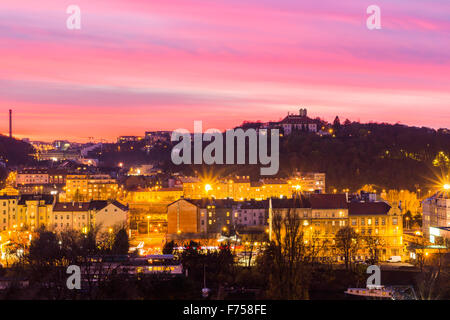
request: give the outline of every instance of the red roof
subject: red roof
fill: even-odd
[[[349,215],[384,215],[388,213],[391,208],[391,206],[385,202],[381,201],[377,201],[379,202],[352,202],[348,204],[349,210]]]
[[[59,202],[54,204],[53,212],[62,212],[81,211],[88,211],[90,206],[90,202]]]
[[[348,205],[345,194],[312,194],[310,197],[311,208],[314,209],[348,209]]]
[[[289,115],[284,118],[284,119],[280,121],[280,124],[311,124],[315,123],[314,120],[311,119],[305,116],[293,115]]]

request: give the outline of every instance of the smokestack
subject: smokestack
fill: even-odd
[[[12,138],[12,111],[10,108],[9,113],[9,137]]]

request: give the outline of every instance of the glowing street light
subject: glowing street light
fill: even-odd
[[[450,191],[450,184],[444,184],[443,187],[443,189],[448,191],[449,189]]]
[[[212,190],[212,186],[209,184],[205,184],[205,188],[204,186],[206,192],[208,192]]]

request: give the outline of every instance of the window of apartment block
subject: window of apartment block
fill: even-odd
[[[379,224],[379,219],[377,218],[375,218],[375,225],[378,226]]]
[[[399,224],[398,223],[398,218],[394,217],[392,220],[392,224],[395,225]]]
[[[371,225],[372,224],[372,220],[373,219],[369,218],[367,220],[367,225]]]
[[[384,226],[386,223],[385,218],[382,218],[382,225]]]
[[[352,219],[352,226],[356,226],[357,224],[357,220],[356,219]]]
[[[365,219],[363,218],[361,218],[361,225],[364,226],[365,224]]]

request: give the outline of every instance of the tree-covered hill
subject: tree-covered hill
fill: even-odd
[[[28,163],[32,160],[32,156],[31,156],[34,152],[34,148],[29,144],[20,140],[15,139],[11,139],[3,135],[0,135],[0,161],[7,164],[9,166],[19,165]]]
[[[347,121],[342,125],[337,118],[334,124],[322,123],[328,129],[333,129],[332,134],[321,136],[314,133],[300,132],[295,132],[280,139],[280,164],[279,177],[287,177],[296,171],[311,172],[325,172],[327,180],[327,191],[332,193],[335,188],[341,193],[344,188],[354,192],[369,183],[379,190],[386,189],[407,189],[413,191],[420,189],[424,191],[433,185],[431,180],[436,180],[436,175],[448,174],[450,163],[450,135],[447,130],[435,130],[428,128],[409,127],[404,125],[381,124],[373,123],[364,124]],[[226,175],[243,175],[258,179],[260,170],[258,165],[217,165],[213,167],[196,165],[176,166],[169,164],[166,169],[176,171],[181,169],[185,174],[204,173],[209,176]],[[252,128],[251,123],[246,123],[246,128]],[[259,123],[254,123],[257,128]]]
[[[347,121],[342,125],[336,120],[333,126],[333,135],[322,137],[312,134],[304,134],[300,133],[291,135],[282,142],[281,153],[282,170],[289,172],[296,168],[302,171],[318,171],[327,173],[327,184],[330,190],[334,188],[339,189],[348,188],[355,190],[366,184],[373,184],[381,188],[411,189],[426,188],[430,185],[430,179],[436,180],[435,174],[443,171],[448,173],[450,148],[450,134],[445,130],[434,130],[427,128],[410,127],[402,125],[378,124],[374,123],[364,124]]]

